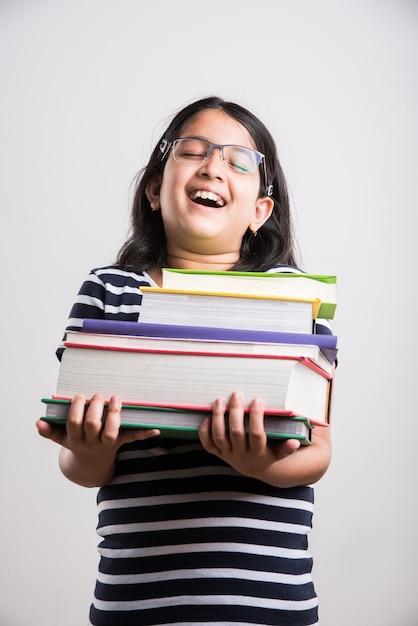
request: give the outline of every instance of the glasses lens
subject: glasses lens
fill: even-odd
[[[224,147],[224,157],[228,165],[233,169],[238,172],[246,174],[250,174],[256,171],[261,159],[261,156],[253,150],[245,147],[230,145]]]
[[[206,158],[210,145],[207,141],[201,140],[191,138],[191,139],[184,138],[182,139],[175,140],[173,146],[173,156],[176,161],[186,163],[201,162]]]

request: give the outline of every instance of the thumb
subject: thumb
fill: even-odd
[[[292,454],[297,450],[300,448],[300,441],[296,439],[288,439],[282,443],[282,452],[284,456],[288,456]]]
[[[118,443],[122,445],[126,443],[132,443],[135,441],[145,440],[159,435],[161,434],[160,430],[156,429],[147,429],[140,427],[135,426],[129,427],[124,426],[120,430],[118,438]]]
[[[52,424],[40,419],[35,424],[38,431],[39,435],[56,443],[63,445],[63,443],[66,433],[65,425],[57,424]]]

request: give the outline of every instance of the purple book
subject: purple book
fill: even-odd
[[[264,343],[283,343],[307,345],[317,345],[330,363],[335,361],[337,353],[337,336],[330,334],[313,334],[291,333],[272,331],[233,329],[211,327],[189,326],[113,320],[95,319],[83,319],[82,331],[91,333],[153,337],[223,341],[259,342]]]

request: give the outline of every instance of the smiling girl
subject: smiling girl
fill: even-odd
[[[249,432],[244,429],[244,400],[239,391],[231,389],[231,398],[214,398],[212,417],[201,424],[198,442],[162,439],[158,431],[120,429],[121,399],[113,396],[103,424],[104,398],[96,394],[85,413],[85,398],[78,394],[73,400],[66,428],[37,421],[38,433],[60,444],[60,468],[73,483],[98,488],[100,563],[94,599],[90,611],[90,626],[184,625],[310,625],[318,623],[318,603],[311,577],[312,560],[306,544],[314,510],[312,485],[326,472],[331,458],[330,428],[315,428],[311,446],[300,447],[296,439],[277,444],[267,440],[263,425],[263,398],[253,398],[249,405]],[[84,318],[139,320],[143,286],[161,286],[161,268],[261,271],[296,271],[288,196],[274,141],[265,126],[245,108],[213,96],[193,103],[178,112],[156,145],[147,166],[139,173],[132,208],[132,230],[114,265],[93,270],[83,284],[71,312],[67,329],[79,329]],[[225,425],[225,411],[229,409],[229,429]]]

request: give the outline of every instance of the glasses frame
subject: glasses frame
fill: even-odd
[[[267,182],[267,175],[265,163],[265,155],[257,150],[245,146],[241,146],[237,144],[218,144],[196,137],[181,137],[170,141],[164,138],[161,142],[159,148],[162,153],[161,162],[166,157],[170,149],[174,149],[175,146],[179,141],[193,139],[203,142],[208,145],[208,149],[204,157],[200,162],[203,162],[209,159],[214,149],[218,147],[221,151],[223,161],[226,161],[224,154],[224,148],[229,147],[236,147],[253,152],[258,156],[258,162],[256,168],[253,173],[257,170],[262,162],[263,164],[265,191],[266,195],[270,197],[273,192],[273,185],[269,185]],[[173,153],[174,161],[178,162],[174,155]],[[247,174],[244,172],[236,172],[238,173]],[[181,160],[180,163],[184,163]]]

